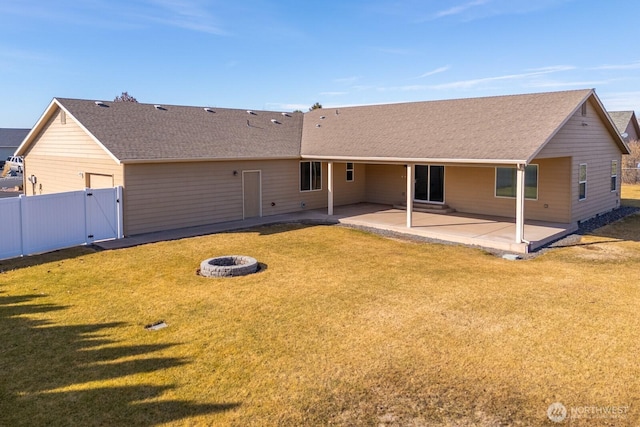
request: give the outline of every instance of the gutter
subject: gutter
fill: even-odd
[[[415,158],[397,157],[366,157],[344,156],[324,156],[302,155],[301,158],[307,160],[318,160],[333,161],[356,162],[379,163],[397,163],[401,164],[412,163],[448,163],[471,164],[503,164],[507,165],[520,164],[527,164],[529,160],[523,159],[467,159],[445,158]]]
[[[402,158],[380,157],[361,157],[339,156],[319,156],[304,155],[300,156],[279,156],[261,157],[217,158],[170,158],[148,159],[124,159],[120,160],[120,164],[155,164],[171,162],[174,163],[188,163],[205,162],[258,161],[291,160],[310,160],[327,161],[350,162],[360,162],[386,164],[394,163],[399,164],[415,163],[448,164],[502,165],[527,164],[527,160],[505,159],[453,159],[431,158]]]
[[[276,157],[253,157],[221,158],[170,158],[148,159],[124,159],[120,160],[120,164],[154,164],[171,162],[172,163],[185,163],[208,162],[252,161],[293,160],[301,160],[301,156],[278,156]]]

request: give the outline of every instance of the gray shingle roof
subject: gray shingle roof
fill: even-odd
[[[255,111],[251,115],[245,110],[214,108],[207,112],[204,107],[173,106],[166,105],[159,109],[152,104],[121,102],[103,102],[103,106],[96,105],[96,101],[59,98],[55,99],[118,159],[123,162],[171,160],[191,160],[273,158],[296,158],[300,156],[300,143],[303,114],[291,113],[286,116],[278,112]]]
[[[609,111],[609,114],[616,127],[620,133],[625,132],[631,118],[633,111]]]
[[[627,132],[630,124],[635,131],[635,135],[630,135],[633,140],[635,136],[640,136],[640,125],[637,120],[634,111],[610,111],[609,114],[616,127],[621,134]]]
[[[571,91],[451,100],[407,103],[316,110],[306,113],[303,128],[301,154],[306,158],[336,157],[370,159],[436,159],[447,160],[456,159],[477,162],[495,160],[503,161],[514,160],[529,161],[593,92],[592,90]]]
[[[158,109],[152,104],[120,102],[103,102],[103,106],[96,105],[95,101],[60,98],[54,100],[29,136],[18,150],[23,154],[60,105],[67,111],[120,162],[146,162],[308,158],[359,161],[404,162],[408,161],[425,162],[431,161],[485,163],[529,162],[583,103],[589,100],[613,136],[618,132],[592,89],[572,91],[380,105],[314,110],[305,114],[256,111],[250,114],[245,110],[214,108],[209,113],[204,107],[168,106]],[[618,135],[615,140],[625,154],[628,149]]]
[[[7,128],[0,128],[0,147],[18,147],[23,141],[31,129]]]

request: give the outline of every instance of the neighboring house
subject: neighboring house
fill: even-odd
[[[634,111],[610,111],[609,114],[618,131],[622,134],[626,142],[637,141],[640,139],[640,127]]]
[[[622,162],[622,179],[624,183],[633,184],[640,182],[640,127],[634,111],[615,111],[609,113],[614,123],[628,145],[630,149],[630,154],[623,157]]]
[[[305,114],[93,101],[55,98],[17,152],[25,157],[25,175],[35,175],[38,183],[25,189],[28,195],[116,185],[124,187],[124,235],[128,235],[327,207],[330,215],[334,206],[365,202],[393,205],[404,203],[408,210],[408,227],[414,203],[446,204],[456,211],[516,218],[516,242],[523,242],[524,219],[573,224],[618,207],[620,200],[618,172],[622,154],[628,154],[628,148],[593,90],[563,92],[313,110]]]
[[[13,156],[14,153],[26,137],[30,130],[28,129],[4,128],[0,128],[0,160],[6,160],[8,157]]]

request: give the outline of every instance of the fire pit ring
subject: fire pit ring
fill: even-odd
[[[207,259],[201,262],[200,269],[200,275],[207,277],[231,277],[247,275],[257,272],[259,265],[256,259],[248,256],[235,255],[216,257]]]

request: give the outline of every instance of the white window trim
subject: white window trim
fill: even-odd
[[[298,182],[299,192],[304,193],[309,192],[322,191],[323,180],[322,179],[322,162],[318,161],[301,161],[299,162],[298,171],[299,177]],[[310,175],[310,180],[311,180],[310,184],[312,184],[313,180],[312,165],[314,163],[319,163],[320,165],[320,188],[316,189],[311,188],[308,190],[303,190],[300,188],[301,180],[301,166],[299,166],[303,163],[309,163],[311,164]],[[312,185],[309,186],[312,187]]]
[[[494,168],[494,197],[501,199],[516,199],[516,196],[501,196],[497,195],[497,174],[498,168],[510,168],[517,169],[514,167],[502,166],[498,166]],[[539,199],[539,177],[540,171],[539,164],[530,164],[526,166],[536,166],[537,171],[536,178],[536,198],[527,198],[525,194],[525,200],[536,201]]]
[[[615,163],[616,174],[611,173],[611,178],[615,178],[616,180],[616,184],[614,189],[611,189],[611,192],[616,192],[618,187],[618,161],[616,160],[612,160],[611,163],[611,168],[613,171],[613,167]]]
[[[587,185],[588,177],[588,168],[587,163],[582,163],[579,165],[578,176],[579,174],[578,181],[578,192],[579,190],[578,198],[579,202],[587,199],[587,193],[588,183]],[[583,165],[585,168],[585,179],[584,181],[580,180],[580,171],[582,167]],[[580,184],[584,184],[585,189],[583,198],[580,198]]]
[[[346,169],[345,176],[346,182],[351,182],[355,181],[355,164],[352,162],[347,162],[346,165]],[[351,173],[351,179],[348,178],[349,174],[350,171]],[[349,168],[349,165],[351,165],[351,168]]]

